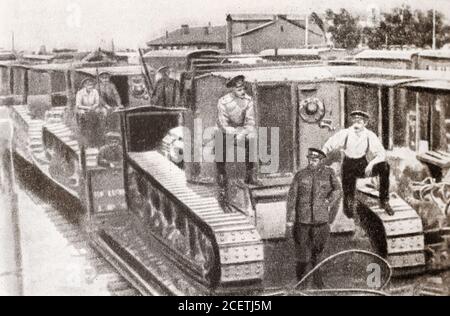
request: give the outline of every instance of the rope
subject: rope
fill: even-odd
[[[362,254],[366,255],[371,256],[385,263],[389,268],[389,276],[385,283],[382,285],[378,291],[374,290],[367,290],[359,289],[361,290],[353,289],[345,289],[323,290],[313,290],[299,291],[301,295],[303,292],[304,294],[308,293],[320,293],[353,292],[373,294],[382,294],[382,290],[389,284],[391,280],[393,275],[393,271],[389,263],[385,259],[378,255],[374,253],[368,251],[362,250],[347,250],[338,253],[329,257],[322,261],[314,268],[308,273],[294,286],[294,290],[297,290],[307,279],[324,265],[334,259],[347,254]]]

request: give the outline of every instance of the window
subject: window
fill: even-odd
[[[280,28],[281,32],[284,32],[284,26],[281,26]]]

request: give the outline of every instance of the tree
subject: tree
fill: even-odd
[[[361,30],[358,24],[359,18],[352,16],[346,9],[341,9],[339,13],[336,13],[330,9],[326,11],[326,17],[329,24],[328,32],[332,35],[332,39],[336,46],[340,48],[351,49],[355,48],[359,45],[361,38]]]
[[[433,11],[424,12],[419,10],[413,12],[409,6],[402,6],[404,7],[394,8],[391,12],[385,13],[379,26],[375,28],[364,28],[363,35],[368,46],[373,49],[378,49],[385,45],[391,46],[396,45],[400,46],[411,45],[422,48],[428,47],[432,47],[433,29]],[[442,13],[436,12],[436,19],[437,46],[440,47],[446,42],[448,36],[446,31],[448,28],[443,24],[444,17]]]
[[[417,47],[432,47],[433,39],[433,10],[430,10],[424,13],[424,12],[418,10],[416,13],[416,34],[414,34],[414,38],[417,43]],[[437,47],[441,47],[445,42],[447,36],[445,31],[447,28],[444,24],[444,16],[441,12],[436,12],[436,37]]]

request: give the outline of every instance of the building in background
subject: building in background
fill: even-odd
[[[181,28],[171,32],[167,31],[165,36],[158,38],[147,43],[148,48],[151,50],[188,50],[205,49],[222,50],[226,48],[226,26],[212,26],[210,23],[208,26],[200,27],[191,27],[186,24],[181,26]]]
[[[234,15],[228,14],[226,20],[226,26],[214,26],[192,27],[183,24],[180,29],[171,32],[167,32],[164,36],[146,43],[150,50],[191,50],[200,49],[225,50],[230,54],[257,54],[263,50],[280,48],[287,49],[294,49],[312,47],[322,47],[328,45],[322,20],[316,14],[306,15],[286,15],[238,14]]]
[[[316,14],[306,15],[277,15],[238,14],[227,16],[227,52],[239,54],[258,53],[264,50],[281,48],[286,49],[290,49],[310,47],[322,47],[327,45],[327,41],[323,22]]]
[[[450,50],[428,50],[422,51],[419,55],[419,69],[424,70],[450,71]]]

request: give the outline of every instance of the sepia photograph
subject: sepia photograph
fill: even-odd
[[[189,0],[15,0],[0,0],[0,296],[174,296],[172,311],[206,314],[217,312],[275,312],[284,302],[279,297],[342,296],[450,296],[450,1],[446,0]]]

